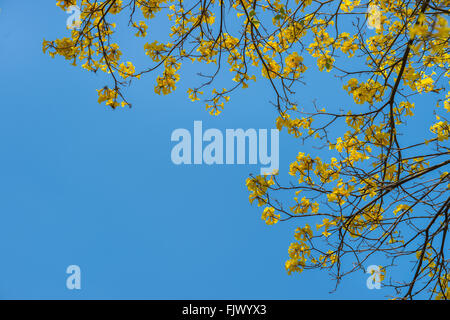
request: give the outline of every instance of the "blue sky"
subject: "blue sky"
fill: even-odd
[[[191,103],[185,94],[191,80],[196,82],[193,67],[188,67],[178,91],[168,96],[158,96],[153,93],[154,76],[136,82],[125,91],[134,108],[113,110],[97,103],[96,89],[109,83],[107,78],[73,67],[61,58],[53,59],[42,53],[42,39],[54,39],[66,35],[65,22],[68,16],[56,6],[54,1],[26,1],[0,0],[0,246],[0,299],[368,299],[381,299],[389,293],[385,289],[368,291],[363,271],[346,279],[332,295],[334,283],[326,272],[309,271],[299,275],[288,276],[284,269],[288,246],[293,239],[296,222],[279,223],[275,226],[266,226],[261,219],[261,208],[249,204],[245,180],[250,173],[259,173],[260,165],[208,166],[175,166],[170,159],[172,130],[179,128],[193,129],[193,120],[202,120],[204,128],[256,128],[274,129],[275,110],[268,102],[272,96],[267,84],[259,83],[233,97],[222,115],[213,119],[200,104]],[[323,73],[311,72],[308,79],[311,89],[302,91],[301,101],[309,103],[319,95],[323,104],[350,101],[342,95],[340,82]],[[280,136],[280,172],[286,174],[290,163],[298,152],[315,152],[283,132]],[[66,289],[66,267],[72,264],[80,265],[82,272],[82,290]],[[119,44],[137,64],[147,61],[142,47],[123,38]]]

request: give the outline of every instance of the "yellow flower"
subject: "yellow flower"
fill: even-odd
[[[262,216],[262,220],[265,220],[266,224],[271,225],[275,224],[279,221],[280,217],[280,215],[279,214],[275,214],[275,209],[272,207],[266,207],[263,212]]]

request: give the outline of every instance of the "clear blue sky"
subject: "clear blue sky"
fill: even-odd
[[[260,165],[212,166],[176,166],[170,161],[171,133],[176,128],[192,129],[194,120],[202,120],[204,128],[267,128],[274,128],[275,111],[269,103],[271,93],[266,84],[251,85],[248,90],[234,96],[223,114],[216,118],[211,117],[201,104],[190,103],[186,94],[189,83],[196,80],[193,67],[188,67],[176,93],[161,97],[153,93],[154,76],[144,78],[125,91],[134,108],[113,110],[97,103],[96,89],[110,83],[106,78],[71,66],[61,58],[52,59],[42,53],[42,39],[54,39],[66,35],[65,22],[68,16],[56,6],[54,0],[38,1],[0,0],[0,267],[0,298],[5,299],[275,299],[379,299],[389,293],[384,290],[367,290],[366,275],[361,272],[347,278],[333,295],[334,283],[326,273],[314,271],[288,277],[284,269],[288,246],[293,239],[296,222],[280,223],[275,226],[266,226],[261,219],[261,208],[249,204],[245,180],[250,173],[259,173]],[[342,100],[341,84],[327,75],[312,71],[308,79],[311,88],[302,91],[301,100],[309,105],[318,95],[324,104]],[[283,132],[280,136],[280,172],[286,174],[290,163],[298,152],[314,152]],[[72,264],[80,265],[82,272],[82,290],[66,290],[66,267]],[[119,44],[137,64],[147,61],[141,45],[127,44],[126,36]]]

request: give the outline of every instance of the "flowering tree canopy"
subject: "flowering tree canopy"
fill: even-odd
[[[80,21],[69,37],[43,42],[43,50],[53,57],[59,55],[91,72],[104,72],[111,77],[111,84],[98,90],[98,101],[112,108],[131,106],[123,89],[134,80],[150,77],[156,94],[169,94],[176,89],[183,62],[209,65],[210,74],[199,74],[199,85],[190,87],[186,95],[193,101],[202,101],[211,115],[218,116],[232,96],[257,81],[267,81],[273,90],[272,103],[276,111],[276,126],[307,144],[321,145],[329,149],[326,157],[300,152],[291,164],[289,172],[252,176],[246,179],[251,201],[262,207],[262,217],[268,225],[290,220],[296,227],[285,268],[289,274],[315,268],[328,271],[338,284],[347,274],[363,269],[369,258],[382,256],[383,286],[392,287],[394,297],[409,299],[419,296],[440,299],[448,299],[450,275],[447,254],[450,199],[450,161],[448,113],[450,109],[450,93],[449,0],[386,1],[278,0],[177,0],[83,0],[79,3]],[[336,112],[335,106],[324,107],[301,105],[297,102],[305,74],[315,65],[307,65],[306,60],[314,61],[325,76],[337,76],[344,82],[343,89],[355,102]],[[128,56],[126,60],[114,38],[119,28],[128,28],[144,42],[142,53],[148,56],[148,66],[139,71]],[[425,97],[427,110],[436,120],[422,126],[408,126],[407,121],[415,116],[415,105]],[[170,27],[165,41],[160,42],[146,33],[157,26],[152,21],[166,15]],[[389,270],[399,263],[410,264],[411,271],[402,279],[389,277]],[[215,88],[216,76],[226,74],[233,80],[228,88]],[[66,10],[77,4],[75,0],[56,1],[61,9]],[[116,15],[127,15],[126,24],[113,23]]]

